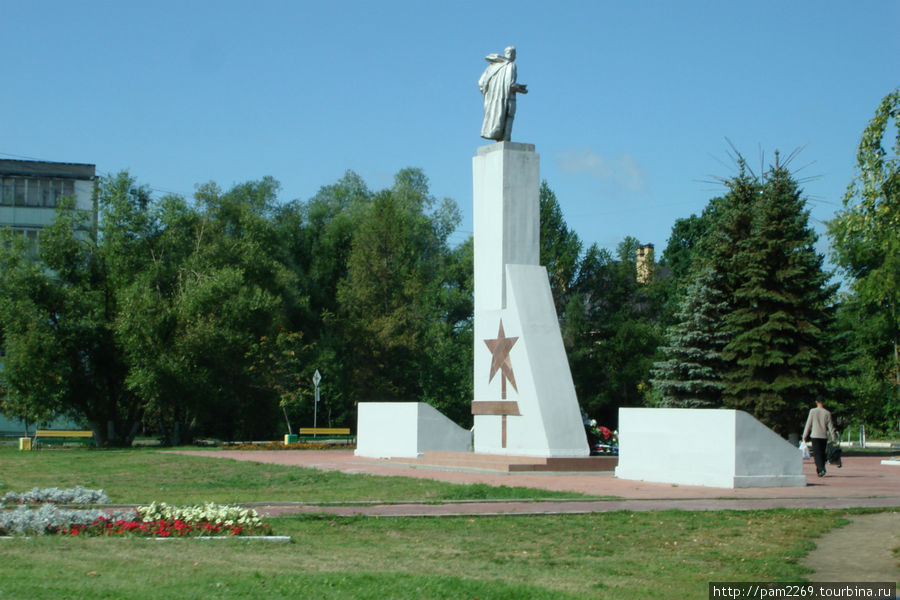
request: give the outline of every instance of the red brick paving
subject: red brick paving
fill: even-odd
[[[438,504],[398,503],[375,503],[340,506],[293,503],[273,503],[256,507],[263,514],[298,513],[327,513],[341,515],[419,516],[458,515],[576,513],[622,510],[653,510],[672,509],[695,510],[793,508],[900,507],[900,466],[880,464],[884,457],[866,456],[844,457],[842,470],[829,465],[828,477],[818,478],[811,460],[803,461],[808,483],[806,487],[728,489],[643,482],[618,479],[610,473],[506,473],[414,466],[383,460],[356,457],[350,450],[307,451],[261,451],[197,450],[178,453],[375,475],[416,477],[458,483],[480,483],[497,486],[524,487],[581,493],[594,498],[583,500],[555,500],[536,502],[446,502]]]

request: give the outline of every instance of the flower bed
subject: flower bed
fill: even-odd
[[[267,451],[276,450],[341,450],[354,449],[356,444],[348,442],[333,441],[331,442],[305,442],[289,443],[277,442],[255,443],[236,443],[223,445],[223,449],[230,450],[263,450]]]
[[[173,537],[264,535],[269,535],[268,525],[261,525],[257,528],[247,528],[240,525],[206,522],[192,523],[177,519],[163,519],[148,521],[132,518],[108,519],[104,517],[100,517],[90,523],[63,529],[56,533],[76,536],[80,535],[95,536],[132,536],[166,538]]]
[[[211,502],[201,506],[178,507],[160,503],[153,503],[148,506],[137,507],[136,512],[142,523],[155,523],[160,531],[169,532],[156,537],[166,537],[174,535],[270,535],[269,526],[263,523],[255,510],[232,505],[218,505]]]
[[[0,512],[0,535],[40,535],[62,533],[76,527],[91,523],[101,518],[112,518],[124,515],[113,514],[100,510],[70,510],[62,509],[50,504],[45,504],[35,510],[22,505],[15,510]]]
[[[596,439],[596,441],[592,441],[590,450],[592,455],[618,455],[618,442],[617,431],[614,431],[604,426],[598,426],[596,420],[592,420],[587,424],[590,432]]]
[[[136,536],[160,538],[210,536],[270,536],[271,531],[268,525],[263,523],[255,510],[232,505],[219,505],[210,502],[204,505],[179,507],[155,502],[147,506],[140,506],[135,509],[112,511],[96,509],[62,509],[45,498],[31,504],[40,504],[39,508],[31,508],[18,500],[19,495],[11,496],[7,494],[4,498],[20,505],[14,510],[0,512],[0,535],[44,535],[49,534],[83,536]],[[69,496],[54,493],[49,496],[38,494],[40,498]],[[103,492],[95,497],[110,501]],[[76,496],[84,499],[88,495]]]

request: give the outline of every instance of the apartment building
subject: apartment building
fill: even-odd
[[[29,252],[36,254],[42,229],[53,222],[59,200],[63,197],[75,197],[75,207],[85,213],[85,231],[96,229],[97,215],[94,193],[95,181],[95,165],[70,163],[0,159],[0,228],[9,227],[26,237]],[[0,435],[29,435],[37,424],[24,422],[18,419],[7,418],[0,413]],[[57,428],[73,427],[66,418],[54,420],[51,425]],[[3,348],[0,342],[0,369],[3,369]]]
[[[95,229],[97,221],[97,209],[94,198],[95,174],[95,165],[89,164],[0,159],[0,227],[11,227],[27,238],[30,250],[35,251],[39,243],[40,231],[54,220],[59,199],[66,196],[75,198],[76,208],[85,212],[86,217],[85,229]]]

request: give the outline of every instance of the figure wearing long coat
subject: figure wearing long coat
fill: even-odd
[[[513,120],[515,113],[515,93],[512,88],[516,83],[516,66],[514,62],[503,56],[492,54],[485,57],[490,63],[481,76],[478,83],[480,89],[484,97],[484,118],[480,137],[496,140],[508,140],[507,120]]]

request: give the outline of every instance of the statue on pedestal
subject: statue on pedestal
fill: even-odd
[[[511,131],[516,109],[516,93],[527,94],[526,85],[517,83],[517,75],[515,62],[516,50],[514,46],[508,46],[502,56],[495,53],[487,55],[486,60],[490,63],[477,82],[484,97],[484,118],[480,137],[498,141],[510,141]]]

